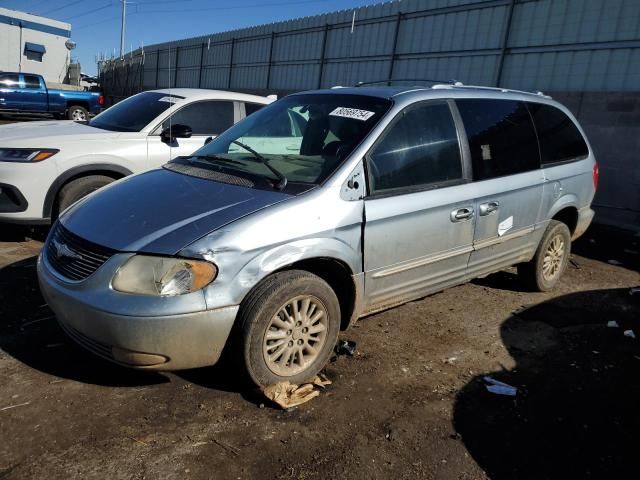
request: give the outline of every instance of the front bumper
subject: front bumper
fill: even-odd
[[[53,180],[57,175],[57,170],[54,164],[48,159],[41,162],[32,163],[0,162],[0,179],[2,191],[0,195],[0,221],[18,223],[43,223],[48,220],[43,217],[44,201],[47,191]]]
[[[94,287],[101,269],[111,270],[107,262],[93,275],[83,282],[66,283],[51,271],[52,267],[41,254],[38,260],[38,276],[42,294],[66,333],[83,347],[108,360],[129,367],[156,370],[178,370],[213,365],[218,361],[229,335],[239,307],[233,306],[212,310],[205,310],[186,313],[172,312],[166,315],[132,315],[109,312],[88,303],[84,299],[94,298],[96,293]],[[107,283],[103,283],[105,291],[104,296],[114,295]],[[85,282],[87,291],[85,296],[82,291]],[[115,294],[124,297],[131,296],[126,294]]]

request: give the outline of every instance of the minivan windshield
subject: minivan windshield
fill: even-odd
[[[391,107],[391,100],[361,95],[323,93],[292,95],[284,98],[252,114],[194,153],[192,158],[203,159],[223,168],[265,177],[280,185],[290,182],[312,184],[319,184],[333,172],[365,137]]]
[[[155,118],[177,102],[184,99],[184,97],[158,92],[144,92],[126,99],[114,105],[98,115],[89,122],[90,126],[106,130],[122,132],[136,132],[141,130],[145,127]]]

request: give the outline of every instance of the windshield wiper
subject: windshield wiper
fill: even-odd
[[[225,158],[220,156],[210,154],[207,154],[203,155],[192,155],[188,157],[191,158],[202,159],[211,161],[212,160],[219,161],[223,163],[227,163],[239,165],[244,165],[243,163],[232,159]]]
[[[236,140],[234,140],[230,143],[233,143],[243,148],[251,153],[258,161],[266,166],[280,181],[274,186],[279,190],[283,190],[287,184],[287,179],[285,175],[272,166],[270,164],[269,160],[264,157],[256,151],[251,147],[243,143]]]

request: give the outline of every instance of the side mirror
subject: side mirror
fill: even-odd
[[[176,124],[162,130],[160,135],[161,139],[164,143],[173,143],[178,138],[190,138],[192,135],[192,131],[191,127],[184,125],[180,124]]]

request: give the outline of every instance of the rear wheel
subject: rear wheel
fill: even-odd
[[[78,105],[73,105],[69,107],[67,114],[68,119],[76,121],[88,121],[89,117],[88,111],[83,107]]]
[[[334,291],[324,280],[306,271],[294,270],[275,274],[268,278],[249,295],[243,304],[240,314],[242,359],[246,372],[253,383],[263,387],[283,380],[298,384],[310,379],[325,366],[337,340],[340,324],[340,306]]]
[[[90,193],[114,181],[114,179],[110,177],[102,175],[90,175],[90,176],[79,178],[72,181],[63,186],[58,195],[57,212],[59,214],[74,203]]]
[[[529,262],[518,265],[518,273],[529,288],[539,291],[548,291],[555,287],[568,265],[571,248],[571,236],[567,225],[556,220],[552,220],[548,226],[535,254],[534,258]]]

